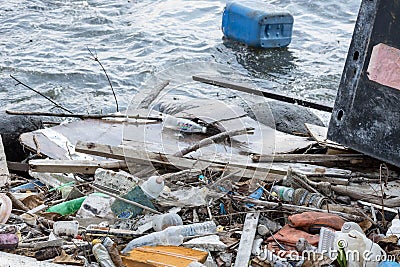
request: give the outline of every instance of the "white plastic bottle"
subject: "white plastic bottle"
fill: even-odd
[[[192,133],[206,133],[207,129],[207,128],[196,123],[190,120],[182,118],[178,118],[170,115],[166,115],[164,116],[163,117],[163,127],[183,132]]]
[[[155,199],[159,196],[162,191],[164,187],[164,179],[160,176],[152,176],[148,178],[140,187],[145,194],[149,197]]]
[[[98,239],[96,239],[92,241],[93,247],[92,246],[92,251],[97,261],[101,267],[116,267],[111,259],[109,254],[106,248],[102,245],[100,240]]]
[[[169,227],[164,230],[159,232],[154,232],[150,234],[134,239],[128,243],[126,247],[120,253],[125,254],[137,247],[148,246],[165,245],[180,246],[183,242],[183,236],[180,234],[179,229],[172,229],[172,227]]]
[[[335,232],[334,251],[338,251],[343,248],[347,261],[347,267],[375,267],[379,263],[375,260],[384,258],[386,255],[385,251],[381,248],[378,244],[374,243],[369,239],[362,233],[356,230],[351,230],[347,233]]]
[[[155,217],[152,222],[153,226],[153,229],[156,231],[161,231],[171,226],[176,226],[183,225],[183,222],[181,218],[178,214],[174,213],[168,213],[160,215],[155,216]]]

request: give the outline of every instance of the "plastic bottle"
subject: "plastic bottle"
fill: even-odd
[[[192,133],[206,133],[207,129],[207,128],[187,119],[179,118],[173,116],[167,115],[166,114],[163,118],[163,127],[183,132]]]
[[[92,246],[92,251],[97,261],[101,267],[116,267],[111,259],[111,258],[106,248],[102,245],[100,240],[98,239],[96,239],[92,241],[93,247]]]
[[[116,245],[111,238],[107,237],[106,236],[102,243],[103,245],[107,250],[109,254],[111,259],[115,265],[117,267],[125,267],[120,256],[117,247],[116,249]]]
[[[388,230],[386,234],[386,236],[395,235],[400,238],[400,220],[398,219],[394,219],[393,218],[392,223]]]
[[[376,267],[377,264],[376,259],[382,259],[386,254],[378,244],[374,243],[363,234],[356,230],[350,230],[349,233],[336,232],[334,244],[334,251],[344,250],[344,256],[346,254],[347,266],[352,267]],[[368,253],[368,258],[362,257]]]
[[[169,227],[164,230],[159,232],[154,232],[150,234],[134,239],[128,243],[126,247],[120,253],[125,254],[137,247],[148,246],[165,245],[180,246],[183,242],[183,237],[180,233],[180,229],[172,229],[175,227]]]
[[[287,202],[291,202],[293,198],[294,189],[289,187],[281,186],[273,186],[272,188],[272,192],[276,193],[276,194],[278,197],[280,199]]]
[[[162,191],[164,187],[164,179],[160,176],[152,176],[146,180],[140,187],[145,194],[149,197],[154,199],[158,197]]]
[[[172,226],[166,229],[173,229],[174,231],[176,228],[183,237],[187,237],[199,235],[211,234],[216,233],[216,224],[212,221],[206,221],[208,222],[190,224],[186,225],[176,226]]]
[[[174,213],[168,213],[160,215],[155,216],[155,217],[152,222],[153,224],[153,229],[156,231],[161,231],[171,226],[176,226],[183,225],[183,222],[181,218],[178,214]]]

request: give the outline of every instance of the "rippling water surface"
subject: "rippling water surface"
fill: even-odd
[[[94,50],[110,76],[121,107],[127,107],[132,98],[151,75],[177,64],[203,61],[219,63],[241,73],[248,78],[273,87],[276,91],[333,104],[361,0],[314,1],[308,0],[273,0],[268,2],[288,10],[295,18],[292,42],[287,49],[256,50],[222,38],[221,21],[225,1],[211,0],[145,0],[141,1],[113,0],[89,0],[85,1],[67,0],[7,0],[0,3],[0,98],[2,109],[50,110],[53,106],[41,97],[21,86],[15,86],[10,74],[47,95],[71,110],[78,112],[106,112],[115,111],[114,101],[107,81],[98,64],[91,59],[87,47]],[[200,94],[212,94],[222,89],[211,88]]]

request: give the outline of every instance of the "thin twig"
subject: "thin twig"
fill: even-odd
[[[162,117],[152,117],[136,115],[118,114],[74,114],[58,113],[44,112],[40,112],[32,111],[34,112],[26,111],[10,110],[6,110],[7,115],[8,114],[15,115],[22,115],[39,116],[60,117],[67,117],[85,119],[93,119],[114,118],[119,118],[140,119],[149,120],[162,121]]]
[[[110,86],[115,100],[116,106],[116,111],[119,112],[119,107],[116,95],[110,79],[105,69],[102,64],[99,60],[97,56],[97,53],[96,55],[87,47],[88,50],[92,57],[93,57],[92,60],[97,61],[100,66],[105,74]]]
[[[15,86],[20,85],[22,85],[27,88],[38,94],[46,99],[52,103],[57,107],[66,111],[69,113],[73,114],[73,112],[63,107],[50,98],[38,91],[22,82],[13,76],[11,74],[10,77],[16,81],[17,81],[17,85],[16,83]]]

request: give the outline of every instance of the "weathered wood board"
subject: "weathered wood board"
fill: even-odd
[[[4,154],[4,149],[2,139],[0,135],[0,187],[2,187],[8,184],[9,184],[10,180],[9,170],[8,170],[5,153]]]

